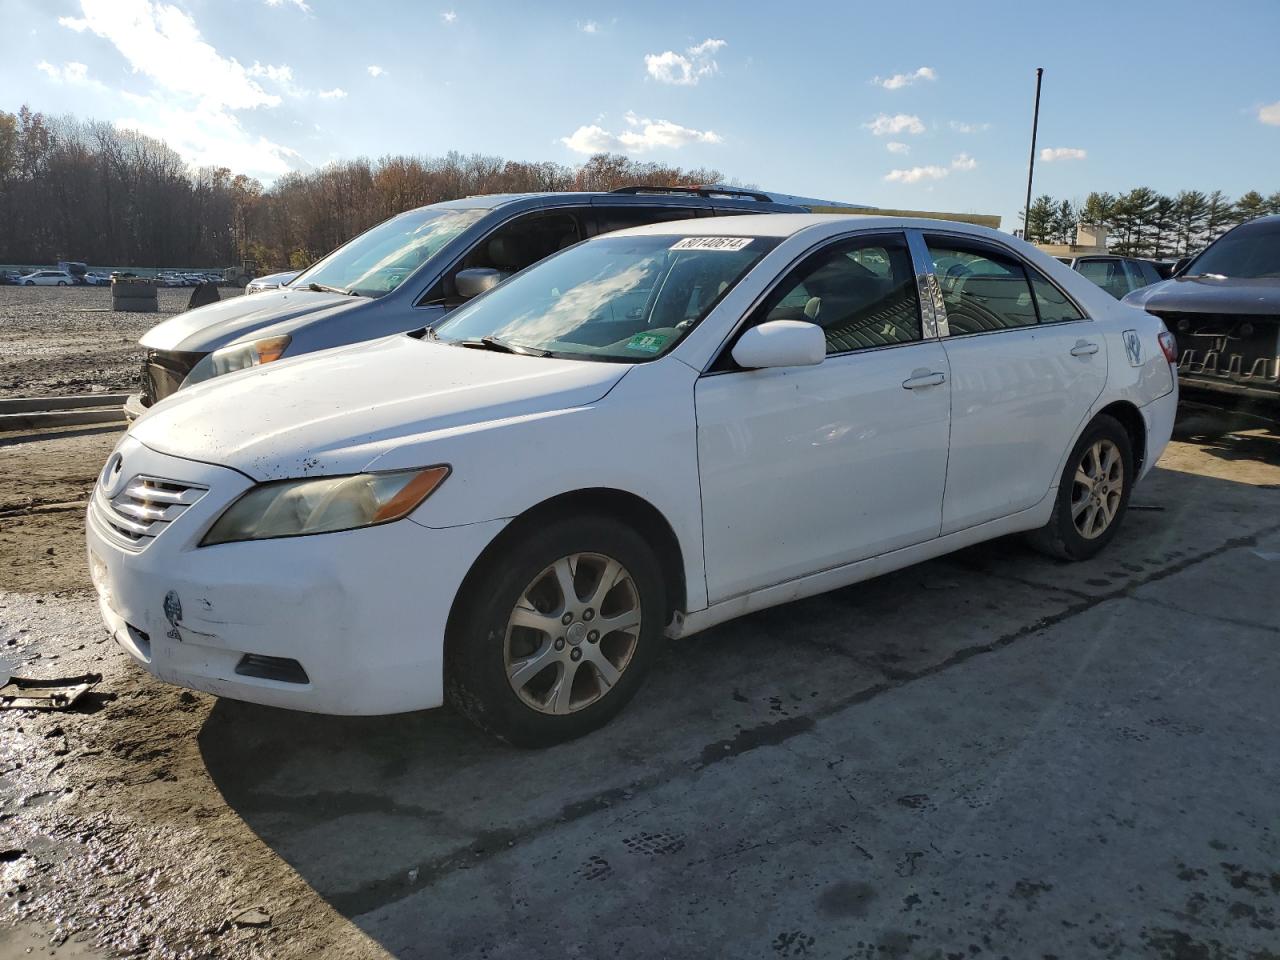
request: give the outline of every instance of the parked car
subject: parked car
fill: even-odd
[[[185,278],[178,274],[170,271],[157,272],[154,279],[157,285],[167,287],[180,287],[188,285]]]
[[[1153,261],[1115,255],[1088,255],[1077,257],[1059,257],[1058,259],[1086,277],[1117,299],[1121,299],[1134,290],[1160,281],[1161,277],[1156,265]]]
[[[39,270],[20,277],[19,282],[23,285],[44,285],[67,286],[72,285],[75,281],[71,274],[60,270]]]
[[[98,272],[89,272],[84,275],[84,282],[88,285],[110,285],[110,276],[106,274]]]
[[[181,314],[154,327],[139,341],[146,351],[140,392],[126,402],[126,415],[135,417],[185,385],[248,366],[433,325],[468,299],[500,279],[582,239],[633,225],[695,217],[767,212],[800,212],[807,208],[796,202],[779,203],[769,194],[723,188],[630,188],[610,193],[552,193],[471,197],[410,210],[365,232],[306,269],[289,286],[250,297],[237,297]]]
[[[255,278],[245,285],[245,295],[278,289],[287,286],[299,276],[300,271],[294,270],[274,273]]]
[[[1124,300],[1161,318],[1176,335],[1180,349],[1179,376],[1185,387],[1233,396],[1273,401],[1280,400],[1280,216],[1268,216],[1242,224],[1227,232],[1198,255],[1183,262],[1173,278],[1131,294]]]
[[[671,221],[588,239],[489,289],[431,329],[245,370],[183,390],[136,422],[108,460],[91,499],[87,533],[91,568],[107,628],[135,660],[162,679],[226,697],[329,714],[389,713],[452,704],[497,736],[531,746],[573,738],[607,721],[636,690],[664,635],[680,638],[743,614],[866,579],[988,539],[1025,530],[1052,555],[1078,560],[1093,556],[1117,534],[1134,484],[1154,465],[1171,434],[1177,398],[1169,334],[1158,319],[1120,303],[1032,246],[990,229],[946,221],[799,215]],[[476,284],[499,269],[469,266]]]
[[[19,285],[22,281],[22,275],[14,271],[0,271],[0,285]]]

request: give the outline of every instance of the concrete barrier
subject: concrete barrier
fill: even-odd
[[[128,277],[113,277],[111,283],[112,310],[127,312],[158,312],[157,288],[153,281],[144,278]]]

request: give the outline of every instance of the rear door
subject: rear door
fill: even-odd
[[[1038,504],[1057,480],[1056,472],[1089,409],[1103,390],[1107,368],[1105,339],[1079,307],[1037,269],[1003,247],[960,235],[924,234],[946,315],[939,320],[952,380],[950,454],[942,515],[943,535],[1019,512]]]

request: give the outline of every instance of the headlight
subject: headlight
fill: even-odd
[[[446,464],[423,469],[279,481],[261,484],[247,491],[222,514],[201,542],[201,546],[231,542],[295,536],[355,529],[400,519],[416,508],[444,481],[451,469]]]
[[[181,386],[186,387],[214,377],[278,360],[290,344],[291,337],[282,335],[224,347],[206,356],[195,365],[183,382]]]

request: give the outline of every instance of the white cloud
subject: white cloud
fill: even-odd
[[[935,165],[919,166],[907,169],[894,169],[884,176],[885,181],[912,184],[928,179],[942,179],[949,175],[948,168]]]
[[[932,81],[937,79],[936,71],[927,66],[923,66],[910,73],[896,74],[886,78],[876,76],[871,82],[888,90],[894,90],[911,85],[922,80]]]
[[[186,104],[159,96],[145,96],[123,93],[122,98],[136,109],[136,115],[115,119],[116,127],[134,130],[165,142],[195,166],[226,166],[236,172],[270,180],[292,170],[308,169],[310,165],[294,150],[247,131],[231,112],[194,110]]]
[[[56,82],[77,85],[83,85],[87,83],[98,83],[95,81],[89,81],[87,74],[87,66],[81,62],[69,61],[58,67],[43,60],[36,64],[37,69]]]
[[[456,11],[450,10],[441,13],[441,21],[447,24],[453,24],[457,19]]]
[[[386,72],[381,66],[375,65],[368,65],[367,70],[369,75],[376,78],[385,74]]]
[[[1270,104],[1261,106],[1258,110],[1258,118],[1261,123],[1272,125],[1280,126],[1280,100]]]
[[[990,123],[970,123],[952,120],[948,124],[953,131],[964,134],[970,134],[985,131],[990,128]]]
[[[905,143],[897,141],[890,141],[886,143],[886,148],[889,152],[897,154],[906,154],[910,152],[910,146]]]
[[[306,0],[265,0],[266,5],[270,7],[280,7],[288,3],[290,3],[295,6],[303,13],[309,13],[311,9]]]
[[[971,171],[977,167],[977,161],[966,153],[960,153],[954,157],[948,167],[934,165],[918,166],[911,168],[893,170],[884,176],[884,181],[911,184],[927,180],[938,180],[946,178],[953,171]]]
[[[321,99],[342,99],[347,97],[348,93],[341,88],[336,87],[330,90],[320,90],[317,95]]]
[[[1045,148],[1040,151],[1040,158],[1042,162],[1052,162],[1060,160],[1084,160],[1087,156],[1087,151],[1079,148],[1063,147]]]
[[[129,63],[135,73],[143,74],[162,88],[173,93],[199,98],[206,108],[244,109],[279,105],[280,97],[265,91],[236,59],[223,57],[208,43],[202,39],[193,19],[177,7],[147,0],[81,0],[83,19],[63,18],[69,28],[81,32],[86,29],[113,44]]]
[[[263,65],[256,61],[247,71],[250,76],[267,78],[278,83],[290,83],[293,79],[292,69],[286,65]]]
[[[600,32],[600,26],[596,21],[592,21],[588,21],[578,23],[578,29],[582,32],[589,34],[595,34]]]
[[[687,49],[683,55],[670,50],[657,54],[646,54],[644,59],[648,75],[659,82],[676,85],[695,86],[703,77],[718,73],[718,64],[714,57],[717,52],[727,45],[727,41],[711,38]]]
[[[920,134],[924,132],[925,128],[918,116],[903,114],[892,115],[879,114],[874,120],[863,125],[876,136],[907,134]]]
[[[625,118],[629,128],[616,135],[597,124],[582,125],[569,136],[561,138],[560,142],[574,152],[588,154],[607,152],[624,152],[639,153],[663,147],[674,149],[693,143],[719,144],[724,139],[713,131],[700,131],[665,120],[642,118],[629,111]]]
[[[292,87],[292,70],[285,66],[255,64],[248,69],[233,57],[224,57],[203,38],[191,15],[175,6],[151,0],[80,0],[82,17],[60,17],[61,26],[77,32],[89,32],[111,43],[137,76],[145,77],[153,86],[145,96],[121,90],[111,91],[116,100],[136,107],[135,115],[116,118],[117,126],[137,130],[168,143],[190,163],[223,165],[252,175],[272,177],[307,165],[294,150],[246,131],[235,111],[276,107],[282,97],[263,88],[259,79]],[[69,76],[83,80],[86,75],[76,67]]]

